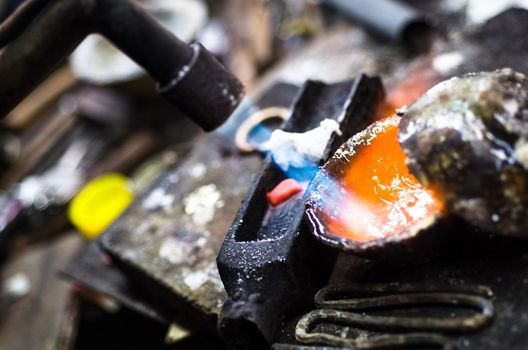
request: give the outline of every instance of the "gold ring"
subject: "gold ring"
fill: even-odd
[[[262,109],[254,113],[243,122],[237,130],[235,137],[235,143],[239,150],[243,152],[251,152],[257,149],[247,141],[247,138],[252,129],[259,124],[266,120],[279,118],[283,120],[283,121],[287,119],[289,111],[289,108],[279,107],[267,107],[269,108]]]

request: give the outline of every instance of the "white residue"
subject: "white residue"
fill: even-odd
[[[513,98],[505,100],[503,105],[505,109],[511,116],[515,116],[517,113],[519,109],[519,105],[516,99]]]
[[[522,138],[515,143],[514,155],[515,157],[526,170],[528,170],[528,141],[523,138]]]
[[[197,163],[189,168],[189,170],[188,170],[190,175],[195,178],[200,178],[205,174],[207,169],[205,165],[202,163]]]
[[[20,297],[25,295],[29,293],[31,288],[31,283],[27,275],[23,273],[18,273],[8,278],[4,281],[2,286],[2,290],[4,294],[8,294],[12,296]]]
[[[187,196],[183,201],[185,213],[191,217],[193,223],[200,226],[204,226],[210,222],[213,219],[216,209],[223,207],[224,203],[221,199],[221,194],[218,190],[215,184],[208,184],[200,187]]]
[[[158,188],[153,191],[144,199],[142,203],[144,208],[148,210],[156,210],[160,208],[167,209],[171,207],[174,201],[174,195],[166,193],[165,188]]]
[[[223,291],[224,289],[216,264],[213,262],[204,267],[199,270],[184,272],[185,277],[183,281],[191,290],[195,290],[201,288],[206,282],[210,282],[209,283],[208,289],[213,289],[217,291]]]
[[[320,124],[320,126],[304,133],[292,133],[279,130],[275,130],[268,141],[262,145],[261,150],[271,152],[276,163],[282,170],[287,171],[290,166],[300,168],[310,165],[317,164],[323,155],[326,145],[332,133],[341,134],[337,121],[330,119],[325,119]]]
[[[172,174],[167,178],[170,183],[175,184],[179,181],[179,177],[178,174],[174,173],[175,174]]]
[[[459,52],[453,51],[455,52],[448,52],[437,55],[433,60],[432,63],[433,68],[439,73],[443,75],[446,75],[453,71],[456,68],[462,64],[464,60],[464,56]]]
[[[80,139],[73,143],[54,166],[50,168],[41,174],[28,177],[21,182],[17,191],[17,197],[26,207],[32,205],[40,209],[44,209],[51,204],[63,204],[69,201],[75,195],[82,185],[85,180],[83,174],[82,163],[88,150],[86,140]]]
[[[496,223],[499,222],[500,218],[500,216],[496,213],[492,214],[491,217],[492,221]]]
[[[180,264],[186,262],[188,262],[193,251],[193,247],[187,244],[183,244],[171,236],[163,241],[159,249],[159,256],[167,260],[173,264]]]
[[[206,272],[202,271],[195,271],[197,272],[193,272],[189,273],[184,279],[184,282],[190,289],[195,290],[201,287],[208,279],[208,275]]]

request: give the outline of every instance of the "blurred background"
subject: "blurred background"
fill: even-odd
[[[187,43],[198,41],[245,85],[247,94],[228,122],[212,134],[206,134],[183,113],[156,92],[156,82],[139,66],[100,35],[90,34],[58,68],[0,121],[0,349],[219,349],[227,347],[211,328],[187,325],[166,307],[163,299],[140,279],[128,278],[139,271],[160,280],[176,275],[188,278],[191,270],[169,268],[170,263],[180,268],[183,261],[219,283],[197,284],[213,296],[207,313],[217,314],[225,295],[216,270],[215,258],[230,223],[263,157],[256,155],[240,155],[234,139],[239,125],[257,110],[271,106],[288,107],[307,79],[335,83],[364,73],[383,77],[386,100],[378,114],[387,117],[442,79],[463,72],[509,66],[527,74],[524,30],[528,1],[426,0],[382,1],[386,13],[368,7],[379,0],[359,1],[359,6],[349,5],[356,0],[134,0],[174,35]],[[136,258],[148,238],[117,243],[133,270],[114,266],[114,259],[92,242],[110,226],[143,237],[150,229],[146,223],[154,223],[174,235],[173,219],[197,230],[209,224],[207,207],[226,211],[218,227],[207,226],[206,244],[198,238],[176,247],[164,240],[156,257]],[[0,0],[0,20],[5,20],[25,3],[21,0]],[[175,289],[174,293],[196,304],[189,289],[200,277],[187,281],[185,293]],[[222,186],[238,190],[230,197],[222,198]],[[395,2],[405,6],[401,13],[386,5]],[[513,6],[520,13],[507,12],[508,19],[498,17]],[[218,157],[211,160],[204,155],[218,150]],[[234,179],[232,183],[213,182],[222,178]],[[173,261],[178,251],[183,260]],[[494,60],[481,54],[486,50]]]

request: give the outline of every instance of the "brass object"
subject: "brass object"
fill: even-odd
[[[249,143],[247,139],[250,133],[253,128],[267,120],[276,119],[278,118],[283,120],[283,121],[288,119],[289,109],[282,107],[267,107],[269,108],[262,109],[254,113],[241,124],[237,131],[235,135],[235,143],[239,150],[243,152],[252,152],[256,150],[254,146]]]

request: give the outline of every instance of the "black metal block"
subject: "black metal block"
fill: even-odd
[[[275,338],[284,316],[309,304],[316,289],[326,282],[336,254],[316,242],[303,224],[304,204],[303,195],[297,195],[278,207],[269,209],[265,195],[287,176],[268,157],[259,175],[254,182],[227,235],[217,260],[219,271],[228,295],[228,299],[222,309],[218,325],[221,335],[235,345],[244,348],[268,348]],[[294,104],[291,118],[287,122],[283,130],[294,132],[305,132],[318,126],[323,119],[332,118],[340,124],[341,136],[334,134],[326,141],[326,150],[320,161],[320,165],[348,138],[369,124],[383,94],[380,79],[362,76],[352,80],[328,85],[321,82],[310,81],[305,84]]]

